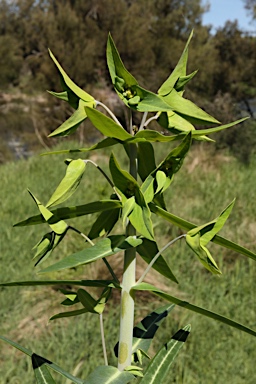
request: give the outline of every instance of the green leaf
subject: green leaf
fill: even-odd
[[[129,219],[131,223],[138,232],[148,239],[153,240],[154,240],[153,225],[151,219],[151,213],[145,200],[142,193],[141,192],[137,203],[137,199],[133,210],[129,216]]]
[[[69,96],[67,91],[60,92],[46,91],[50,94],[64,101],[69,102]]]
[[[53,316],[49,319],[50,321],[62,318],[72,317],[79,316],[81,315],[89,312],[86,308],[82,308],[84,309],[80,309],[71,311],[62,312],[57,314]]]
[[[21,286],[51,286],[58,285],[56,286],[69,285],[74,285],[92,287],[107,287],[120,288],[118,284],[114,281],[110,280],[49,280],[41,281],[43,280],[39,280],[37,281],[26,281],[12,282],[0,283],[0,286],[6,287]]]
[[[110,158],[109,163],[109,167],[115,186],[128,198],[129,198],[135,195],[135,192],[139,190],[139,185],[135,179],[126,171],[122,169],[121,168],[116,159],[113,153],[112,152]]]
[[[95,102],[94,98],[75,84],[69,77],[65,72],[56,59],[53,54],[49,49],[50,58],[51,57],[57,67],[61,77],[67,89],[64,89],[64,91],[71,91],[79,98],[85,101],[85,102],[89,102],[90,104]]]
[[[183,133],[187,133],[189,131],[195,131],[195,129],[193,125],[186,119],[178,114],[172,111],[167,111],[169,112],[164,112],[160,114],[159,118],[157,120],[158,123],[164,128],[175,134]],[[204,135],[202,136],[196,135],[192,138],[195,138],[196,140],[205,141],[213,141],[213,140]]]
[[[82,304],[87,312],[95,313],[94,307],[95,308],[97,302],[88,292],[83,289],[79,289],[77,292],[77,295],[79,300]]]
[[[97,110],[92,108],[86,107],[85,106],[85,110],[86,112],[88,117],[96,128],[105,136],[123,141],[132,138],[132,137],[122,126],[118,124],[113,120]]]
[[[140,177],[143,182],[147,177],[156,167],[154,151],[154,149],[151,143],[149,142],[139,142],[138,145],[138,172]]]
[[[84,384],[86,383],[82,380],[73,376],[63,369],[54,363],[38,355],[36,355],[38,361],[40,357],[40,362],[55,371],[55,372],[59,373],[76,384]],[[19,350],[32,358],[32,356],[34,353],[30,350],[11,340],[3,336],[0,336],[0,339],[5,342]]]
[[[45,360],[43,359],[39,356],[35,354],[32,354],[32,359],[31,357],[32,363],[32,364],[36,379],[36,382],[39,384],[56,384],[56,383],[53,379],[46,365],[45,364]]]
[[[134,375],[128,372],[124,371],[122,372],[116,368],[112,366],[99,366],[85,379],[87,380],[83,383],[86,384],[126,384],[130,382],[130,381],[134,379]]]
[[[165,172],[164,172],[160,170],[159,170],[156,172],[156,176],[157,188],[155,192],[156,195],[158,193],[161,192],[165,185],[167,176],[166,176]]]
[[[193,77],[197,74],[198,70],[195,70],[195,71],[188,75],[182,76],[180,76],[175,85],[175,89],[179,92],[181,92],[183,91],[186,84],[193,79]]]
[[[143,239],[143,241],[136,249],[137,251],[143,259],[147,263],[149,264],[154,257],[159,251],[158,247],[155,241],[152,241],[147,239]],[[162,275],[178,284],[178,282],[176,278],[172,272],[169,266],[163,257],[164,256],[159,256],[156,261],[153,265],[152,267]]]
[[[57,205],[63,202],[69,198],[75,192],[79,185],[85,170],[86,164],[83,160],[79,159],[77,160],[73,160],[68,164],[65,176],[64,177],[59,185],[49,200],[46,206],[48,208],[52,206]]]
[[[79,126],[87,117],[87,115],[85,111],[85,106],[89,105],[87,104],[89,103],[82,101],[84,100],[79,100],[79,104],[78,107],[74,113],[63,123],[56,129],[48,135],[48,137],[61,136],[67,136],[74,132]]]
[[[170,367],[179,351],[183,346],[191,330],[191,326],[188,325],[183,328],[179,330],[176,334],[172,336],[171,340],[161,348],[149,364],[144,374],[144,377],[140,380],[139,384],[165,384],[167,375],[170,371]]]
[[[192,237],[198,234],[200,235],[200,243],[204,246],[206,246],[222,228],[223,227],[231,212],[235,203],[235,198],[221,213],[219,216],[210,222],[192,229],[186,234],[191,237]]]
[[[103,139],[103,140],[88,148],[72,149],[63,150],[47,152],[41,154],[41,156],[56,154],[70,153],[74,153],[87,152],[93,150],[100,149],[113,146],[121,143],[116,139],[111,138],[107,138]]]
[[[42,239],[33,249],[36,248],[36,253],[33,259],[37,257],[39,257],[39,258],[35,265],[36,266],[40,264],[44,261],[50,256],[52,251],[57,247],[64,237],[66,233],[66,231],[61,234],[58,234],[54,232],[49,233],[45,235]]]
[[[159,132],[152,130],[147,130],[149,129],[143,131],[139,131],[133,138],[126,141],[127,143],[131,143],[148,142],[146,141],[153,142],[168,142],[172,141],[181,140],[184,138],[184,135],[166,136],[159,133]]]
[[[99,259],[112,255],[118,252],[129,248],[134,247],[142,243],[142,240],[133,238],[132,236],[127,238],[123,235],[115,235],[103,239],[93,246],[85,249],[81,251],[68,256],[67,257],[39,272],[40,273],[46,273],[55,271],[59,271],[64,269],[76,267],[80,265],[87,264]]]
[[[105,306],[111,294],[112,289],[108,287],[104,289],[100,297],[97,301],[96,306],[94,308],[95,312],[99,314],[102,314],[105,308]]]
[[[168,212],[165,210],[150,202],[149,206],[151,211],[168,221],[177,226],[186,230],[189,230],[196,227],[196,225],[177,216]],[[256,254],[246,248],[239,245],[225,238],[218,235],[215,235],[213,239],[211,241],[226,248],[227,248],[244,255],[256,261]]]
[[[141,283],[132,287],[132,290],[149,291],[162,298],[170,302],[179,306],[213,319],[221,322],[251,335],[256,336],[256,332],[251,329],[244,326],[230,319],[220,315],[214,312],[209,311],[203,308],[196,306],[185,301],[179,299],[166,293],[154,286],[150,284],[146,283]]]
[[[220,230],[221,230],[229,216],[234,206],[235,200],[233,202],[226,207],[218,217],[212,221],[208,223],[198,227],[192,229],[187,233],[186,237],[186,241],[190,248],[195,252],[199,259],[206,269],[215,274],[222,274],[206,246]]]
[[[113,85],[116,87],[117,86],[120,90],[120,85],[118,86],[118,82],[119,84],[121,83],[122,88],[122,84],[126,83],[129,87],[133,85],[137,84],[137,82],[135,78],[128,72],[123,63],[121,59],[117,49],[112,38],[111,34],[109,34],[107,44],[107,63]]]
[[[56,214],[54,214],[44,206],[41,203],[30,191],[28,191],[34,200],[38,207],[38,208],[42,215],[44,219],[49,225],[52,230],[58,235],[64,235],[68,228],[68,226],[64,221],[59,219]]]
[[[138,324],[134,327],[133,332],[133,339],[132,350],[134,357],[135,362],[139,360],[137,354],[138,350],[145,352],[144,353],[148,351],[152,341],[155,335],[164,319],[168,316],[169,312],[174,308],[174,305],[167,305],[155,310],[149,314]]]
[[[220,122],[190,101],[184,98],[174,89],[168,94],[168,95],[163,98],[166,103],[170,106],[173,111],[179,113],[182,117],[186,116],[189,120],[191,118],[194,123],[198,124],[202,124],[211,123],[220,124]]]
[[[166,103],[164,99],[159,96],[143,88],[138,85],[135,85],[131,87],[131,90],[134,95],[135,96],[131,99],[124,97],[124,93],[121,98],[126,105],[131,108],[140,112],[155,112],[166,111],[171,110],[171,108],[167,102]],[[137,102],[135,104],[135,98]],[[132,104],[131,100],[133,100]]]
[[[119,209],[111,209],[113,210],[102,211],[93,224],[88,235],[89,238],[93,240],[94,239],[109,234],[119,219],[121,210]]]
[[[247,120],[250,117],[246,117],[241,119],[240,119],[228,124],[222,125],[217,127],[205,129],[199,130],[195,130],[192,132],[192,136],[195,137],[199,136],[204,135],[212,134],[223,130],[234,126],[243,122]]]
[[[130,215],[134,208],[136,203],[135,202],[135,198],[133,195],[132,197],[126,200],[123,206],[122,215],[123,227],[125,227],[127,218]]]
[[[83,205],[67,207],[58,208],[50,211],[54,216],[56,215],[60,219],[68,219],[94,213],[112,210],[116,211],[117,209],[122,207],[122,203],[117,200],[101,200],[103,201],[98,201],[90,203]],[[25,220],[15,224],[14,227],[33,225],[45,223],[46,221],[42,215],[37,215],[29,218]]]
[[[158,91],[159,95],[164,96],[170,93],[171,91],[174,87],[179,78],[185,76],[186,74],[186,69],[188,57],[188,47],[193,35],[193,31],[192,31],[189,37],[182,54],[175,68],[171,74],[167,79],[161,86]]]

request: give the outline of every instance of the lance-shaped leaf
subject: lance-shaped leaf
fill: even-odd
[[[151,211],[163,218],[169,222],[183,229],[188,230],[189,230],[196,227],[196,225],[195,224],[185,220],[171,213],[170,213],[156,205],[150,202],[149,206]],[[219,235],[215,235],[213,239],[211,241],[226,248],[230,249],[241,254],[250,258],[256,261],[256,254],[244,247]]]
[[[117,200],[101,200],[103,201],[98,201],[82,205],[76,206],[58,208],[50,211],[53,215],[58,217],[60,219],[68,219],[94,213],[107,211],[112,210],[117,210],[122,207],[122,203]],[[29,218],[14,225],[14,227],[23,226],[35,225],[45,223],[46,221],[43,215],[36,215]]]
[[[131,214],[135,207],[136,202],[135,201],[135,197],[133,196],[126,200],[123,206],[122,213],[122,217],[123,227],[127,226],[126,225],[126,221],[129,215]]]
[[[92,108],[86,107],[85,109],[88,116],[88,117],[96,128],[105,136],[123,141],[124,141],[133,137],[123,128],[123,127],[118,124],[112,119],[108,117],[99,111]]]
[[[167,111],[169,112],[165,112],[161,113],[157,120],[158,123],[164,128],[175,134],[183,133],[187,133],[189,131],[195,131],[195,127],[185,118],[178,114],[172,111]],[[203,135],[195,135],[193,138],[200,141],[213,141],[213,140]]]
[[[192,31],[189,37],[181,56],[175,68],[171,74],[167,79],[161,86],[158,91],[159,95],[164,96],[165,96],[170,93],[179,79],[185,76],[186,76],[186,71],[188,56],[188,47],[193,35],[193,31]]]
[[[109,34],[107,44],[107,63],[111,78],[113,85],[115,85],[120,88],[125,83],[129,86],[131,86],[137,84],[137,82],[135,78],[128,72],[123,63],[121,59],[118,51],[116,47],[112,38],[111,34]]]
[[[117,222],[119,220],[120,216],[121,209],[111,209],[113,210],[104,211],[100,213],[96,220],[93,224],[88,235],[89,238],[93,240],[94,239],[109,234]]]
[[[166,378],[170,370],[170,367],[179,351],[183,346],[188,337],[192,326],[188,325],[181,329],[172,336],[171,340],[162,347],[155,356],[149,364],[142,379],[138,382],[141,384],[166,384]]]
[[[55,271],[59,271],[64,269],[76,267],[80,265],[87,264],[103,258],[132,247],[135,247],[142,243],[143,240],[132,237],[125,238],[125,235],[113,235],[103,239],[93,246],[85,249],[81,251],[68,256],[67,257],[39,272],[40,273],[46,273]]]
[[[41,365],[44,364],[49,368],[60,374],[73,382],[73,383],[78,384],[85,384],[85,383],[82,379],[77,378],[66,371],[54,363],[48,360],[41,356],[37,355],[30,350],[11,340],[3,336],[0,336],[0,339],[5,342],[19,350],[32,358],[33,355],[40,363]]]
[[[106,287],[103,291],[98,300],[94,299],[88,292],[83,289],[79,289],[76,294],[71,296],[73,300],[67,299],[64,301],[65,305],[72,305],[80,302],[84,308],[67,312],[62,312],[51,317],[50,320],[54,320],[56,319],[69,317],[78,316],[87,313],[101,314],[103,312],[106,303],[111,293],[112,288]]]
[[[170,106],[173,111],[184,117],[189,121],[195,124],[203,124],[212,123],[219,124],[220,122],[197,106],[190,100],[183,98],[174,88],[168,95],[163,98],[166,103]]]
[[[134,379],[134,375],[129,372],[123,371],[122,372],[115,367],[111,366],[98,366],[86,379],[83,384],[126,384],[130,382]]]
[[[66,221],[61,220],[44,206],[41,203],[29,190],[30,194],[34,200],[46,222],[48,223],[53,232],[52,234],[46,234],[43,238],[35,247],[37,249],[36,256],[41,256],[35,265],[37,265],[47,258],[51,253],[53,249],[57,247],[57,246],[64,237],[69,227],[65,222]]]
[[[45,363],[45,359],[43,359],[39,356],[35,354],[32,354],[32,356],[31,361],[32,359],[32,364],[36,379],[36,382],[39,384],[56,384],[56,383],[52,377]]]
[[[129,219],[131,223],[139,233],[140,233],[145,237],[152,240],[154,239],[153,228],[152,222],[150,217],[151,215],[150,211],[144,197],[136,180],[126,171],[121,169],[118,163],[113,154],[111,154],[109,165],[111,174],[115,185],[120,192],[122,198],[123,206],[126,202],[126,200],[134,196],[135,200],[134,206],[129,216]]]
[[[12,282],[0,283],[0,286],[12,287],[15,286],[51,286],[58,285],[56,286],[67,285],[83,286],[92,287],[107,287],[116,288],[120,289],[119,283],[118,285],[116,281],[110,280],[48,280],[42,281],[44,280],[39,280],[37,281],[24,281]]]
[[[156,167],[156,165],[154,151],[153,145],[149,142],[142,142],[138,143],[138,172],[140,177],[143,182],[147,177]]]
[[[151,292],[160,297],[170,302],[179,306],[213,319],[235,328],[239,330],[247,333],[256,337],[256,331],[246,327],[230,319],[220,315],[214,312],[209,311],[203,308],[193,305],[186,301],[178,299],[178,298],[170,295],[166,293],[154,286],[150,284],[146,283],[140,283],[132,287],[132,291],[135,290],[143,291],[147,291]]]
[[[56,234],[60,235],[64,234],[67,230],[68,229],[68,225],[64,221],[59,219],[59,217],[55,214],[54,214],[44,206],[41,203],[30,191],[29,192],[31,196],[34,200],[38,207],[38,208],[42,215],[46,223],[47,222],[48,223],[50,227]]]
[[[149,203],[154,199],[155,202],[163,208],[165,209],[165,203],[162,194],[169,186],[173,179],[174,174],[179,171],[188,152],[191,145],[191,131],[185,137],[180,145],[173,149],[168,155],[150,174],[144,182],[141,188],[146,201]]]
[[[148,351],[152,341],[161,324],[163,321],[174,307],[174,305],[166,305],[157,309],[150,313],[144,318],[134,327],[133,332],[133,342],[132,347],[133,359],[135,362],[139,361],[142,365],[142,355],[146,356],[146,352]],[[115,354],[118,358],[118,342],[114,348]]]
[[[155,241],[153,241],[143,238],[143,241],[136,249],[145,262],[149,264],[154,257],[159,251],[158,247]],[[164,276],[170,280],[178,284],[178,282],[176,278],[164,258],[160,255],[155,262],[152,267],[162,275]]]
[[[194,130],[192,133],[193,138],[196,138],[201,135],[206,135],[215,133],[232,127],[245,121],[250,117],[246,117],[235,121],[234,122],[223,125],[217,127],[205,129],[199,130]]]
[[[58,70],[63,84],[63,90],[67,92],[68,94],[68,99],[73,102],[71,105],[74,106],[74,99],[78,104],[78,99],[82,99],[82,100],[91,104],[95,102],[94,98],[75,84],[69,77],[65,72],[51,51],[49,50],[50,57],[51,57],[57,67]]]
[[[112,82],[117,93],[121,99],[128,107],[138,111],[143,112],[147,111],[150,112],[165,111],[170,110],[169,105],[163,101],[161,97],[139,86],[137,80],[128,72],[123,63],[118,52],[118,51],[110,34],[109,35],[107,45],[107,62]]]
[[[186,237],[186,241],[190,248],[194,251],[205,268],[215,274],[222,274],[206,246],[223,227],[231,212],[235,202],[234,199],[222,212],[217,218],[210,222],[201,226],[192,229],[187,233]]]
[[[74,113],[63,123],[56,129],[50,134],[48,135],[49,137],[58,136],[67,136],[76,131],[76,130],[79,126],[87,117],[86,111],[85,110],[85,106],[88,106],[88,103],[80,99],[79,102],[78,107]]]
[[[69,102],[69,95],[67,91],[60,92],[48,91],[46,91],[50,94],[64,101]]]
[[[75,192],[79,185],[85,170],[86,164],[82,159],[76,159],[78,160],[73,160],[68,164],[65,176],[64,177],[51,197],[48,202],[46,206],[48,208],[61,203],[68,199]]]

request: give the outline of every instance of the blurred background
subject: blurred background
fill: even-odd
[[[169,211],[199,225],[213,219],[236,197],[235,207],[221,235],[256,252],[256,208],[256,152],[256,0],[27,0],[0,0],[0,282],[41,279],[33,267],[33,247],[47,229],[44,225],[13,229],[12,224],[38,213],[26,189],[29,188],[45,203],[65,174],[64,155],[36,156],[50,148],[89,147],[99,136],[87,120],[71,137],[48,138],[48,134],[54,130],[72,114],[71,107],[50,95],[46,90],[61,91],[57,70],[48,53],[49,47],[65,70],[74,81],[97,99],[106,103],[118,116],[122,122],[125,118],[123,107],[111,86],[105,56],[107,35],[110,31],[127,68],[145,88],[155,92],[175,67],[190,33],[194,28],[194,35],[189,48],[189,73],[199,68],[197,75],[188,85],[185,96],[222,122],[227,123],[244,116],[251,117],[246,122],[215,136],[216,143],[195,143],[170,189],[165,193]],[[51,316],[64,310],[60,305],[60,289],[71,289],[71,286],[47,287],[0,288],[0,333],[46,357],[79,377],[85,378],[98,364],[103,364],[98,320],[91,314],[48,322]],[[255,384],[255,367],[256,355],[255,338],[224,325],[183,309],[175,308],[162,328],[158,339],[151,349],[151,356],[181,327],[188,323],[192,323],[192,333],[171,371],[168,384]],[[178,279],[179,285],[172,284],[157,275],[151,276],[156,285],[162,287],[175,296],[233,319],[256,330],[256,262],[211,243],[211,251],[224,275],[219,278],[204,269],[183,242],[165,251],[164,256]],[[33,370],[29,359],[1,342],[0,347],[0,384],[34,384]],[[89,165],[80,187],[67,205],[77,205],[110,197],[112,190]],[[113,348],[118,338],[118,325],[119,317],[118,298],[114,295],[114,304],[108,306],[104,322],[110,364],[116,364]],[[105,267],[100,263],[48,276],[49,279],[109,278]],[[49,259],[49,264],[86,246],[78,234],[69,234]],[[179,229],[153,217],[156,236],[161,247],[180,233]],[[155,297],[137,297],[136,322],[150,311],[162,305]],[[96,162],[107,172],[108,149],[84,154]],[[74,224],[87,235],[96,218],[95,214],[77,219]],[[156,142],[155,147],[158,162],[169,153],[171,144],[162,145],[160,152]],[[124,168],[127,164],[126,155],[116,145],[117,157]],[[114,256],[110,261],[117,269],[123,262]],[[71,383],[58,375],[56,382],[62,384]],[[139,273],[146,267],[139,262]]]

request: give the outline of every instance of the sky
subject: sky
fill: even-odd
[[[244,4],[243,0],[208,0],[210,4],[210,11],[203,15],[203,25],[213,24],[213,33],[219,27],[223,27],[227,19],[228,20],[233,21],[237,18],[239,26],[243,31],[254,32],[256,33],[256,21],[252,24],[250,23],[251,21],[250,15],[248,15],[248,11],[244,8]],[[207,0],[203,0],[202,3],[205,4]]]

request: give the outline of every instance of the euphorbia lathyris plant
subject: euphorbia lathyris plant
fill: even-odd
[[[29,191],[40,213],[21,222],[15,226],[35,225],[47,222],[50,229],[35,246],[36,265],[41,265],[65,237],[68,231],[74,231],[88,242],[85,248],[40,270],[41,275],[92,263],[100,259],[106,264],[112,278],[108,280],[46,280],[3,283],[2,286],[25,286],[69,284],[73,287],[71,291],[62,291],[62,304],[74,309],[54,315],[51,320],[66,317],[83,315],[89,312],[99,317],[105,366],[97,367],[87,378],[81,379],[74,377],[59,366],[2,336],[1,339],[19,349],[31,357],[37,383],[55,383],[49,371],[54,370],[77,384],[113,383],[124,384],[134,380],[142,384],[166,383],[166,376],[175,357],[189,335],[190,325],[186,326],[171,337],[170,341],[152,358],[143,373],[141,362],[147,357],[151,342],[161,324],[176,304],[255,336],[256,332],[228,318],[186,302],[144,281],[146,275],[152,267],[175,285],[179,282],[161,253],[177,241],[185,241],[191,250],[206,269],[214,274],[222,274],[208,248],[211,241],[256,260],[255,254],[218,234],[232,211],[234,201],[229,204],[217,218],[206,224],[197,226],[167,211],[164,195],[166,189],[171,187],[175,174],[179,171],[194,140],[211,141],[209,135],[240,123],[243,119],[224,125],[182,96],[186,85],[196,73],[187,74],[188,48],[192,33],[173,72],[155,94],[143,88],[125,67],[110,34],[107,43],[107,62],[113,87],[127,109],[129,118],[127,126],[123,126],[109,108],[77,86],[67,75],[50,51],[50,55],[57,67],[62,85],[62,93],[49,92],[53,95],[69,103],[75,110],[72,116],[49,136],[66,136],[75,131],[87,117],[105,138],[89,148],[76,150],[81,153],[121,145],[127,154],[129,166],[127,170],[122,168],[113,152],[109,159],[110,177],[94,162],[88,159],[66,159],[67,172],[47,203],[43,204]],[[68,199],[78,188],[88,164],[95,166],[98,177],[105,177],[112,191],[110,199],[84,203],[85,205],[54,208]],[[113,289],[121,290],[119,339],[114,349],[118,362],[117,367],[109,366],[104,338],[102,314]],[[135,291],[146,291],[166,300],[168,304],[147,315],[138,325],[134,327]],[[170,241],[160,250],[154,232],[153,219],[155,215],[184,230],[184,234]],[[93,213],[99,213],[89,232],[84,234],[66,220]],[[153,142],[158,146],[173,141],[178,143],[163,159],[160,163],[156,164]],[[123,273],[120,281],[107,258],[123,251]],[[140,277],[136,281],[136,260],[141,257],[148,265]],[[170,134],[165,135],[149,128],[152,121],[156,122]],[[85,287],[102,287],[100,297],[94,298]],[[141,124],[136,127],[133,122],[133,112],[142,112]],[[119,221],[123,229],[120,234],[110,234]],[[213,128],[198,130],[193,125],[215,124]],[[97,106],[104,107],[108,116],[98,111]],[[73,153],[74,149],[59,152]]]

